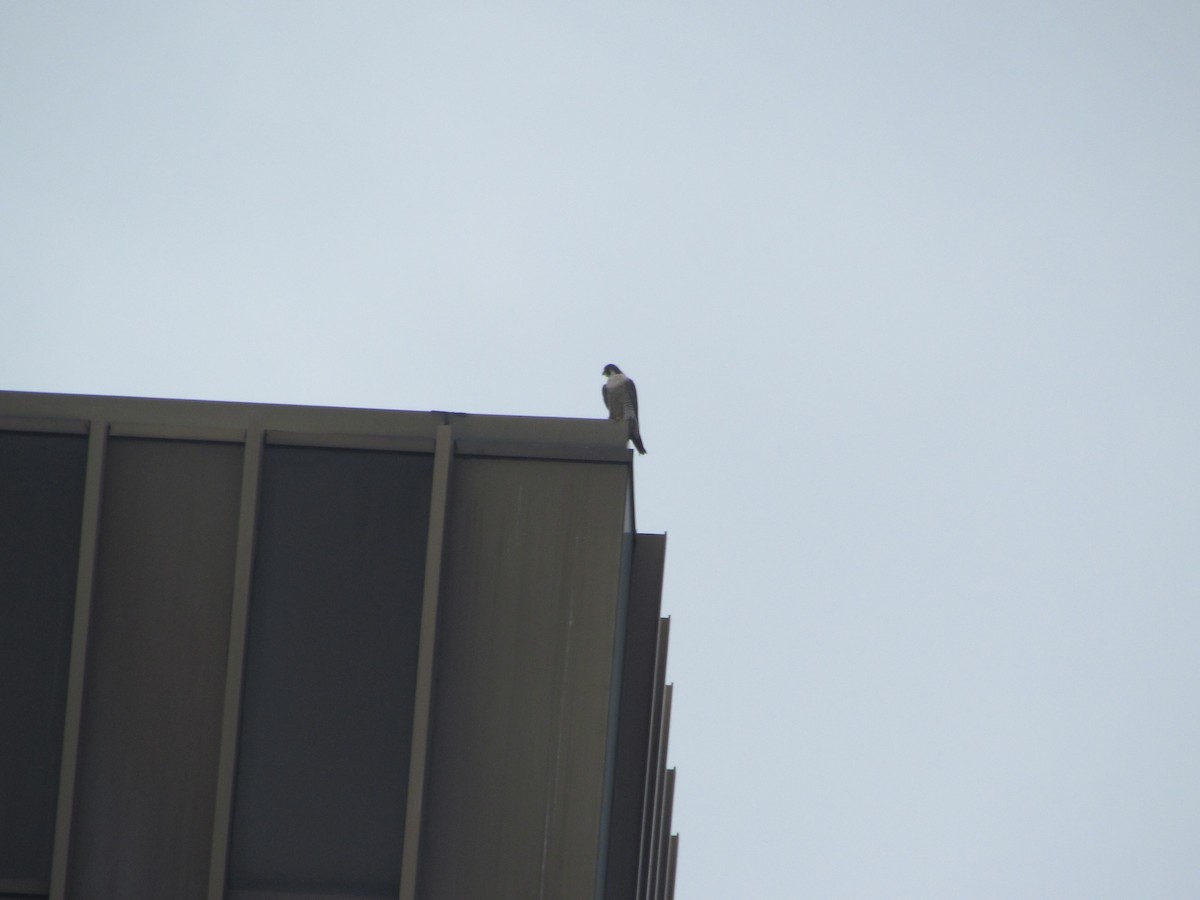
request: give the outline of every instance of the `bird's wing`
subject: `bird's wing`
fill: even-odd
[[[628,389],[632,407],[635,417],[638,415],[638,404],[636,386],[634,382],[630,379],[627,379],[626,384]]]
[[[606,409],[611,412],[611,406],[609,402],[609,395],[607,383],[602,386],[602,397],[604,401]]]

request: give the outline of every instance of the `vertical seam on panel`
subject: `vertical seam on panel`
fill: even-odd
[[[651,866],[648,888],[650,897],[659,900],[663,874],[662,870],[665,860],[666,834],[670,826],[668,819],[668,793],[673,782],[673,776],[666,766],[668,753],[670,722],[673,699],[673,684],[666,684],[664,691],[664,700],[661,718],[657,768],[658,788],[656,792],[656,804],[651,853]]]
[[[50,879],[50,900],[64,900],[74,805],[86,663],[100,520],[108,425],[105,420],[93,420],[90,425],[86,465],[76,586],[71,641],[68,681]]]
[[[674,794],[676,779],[676,771],[673,767],[664,770],[665,784],[661,815],[661,828],[659,838],[660,845],[656,854],[657,864],[654,895],[661,900],[665,900],[667,880],[667,869],[669,864],[670,836],[672,825]]]
[[[634,577],[637,536],[635,531],[626,529],[627,523],[632,530],[632,470],[626,478],[622,511],[620,563],[615,613],[613,622],[611,663],[609,681],[609,702],[606,725],[607,736],[604,757],[604,773],[601,791],[601,807],[596,838],[597,855],[594,898],[604,900],[607,890],[609,855],[611,851],[611,831],[618,762],[621,746],[621,703],[625,680],[625,662],[628,645],[629,609],[634,591]]]
[[[679,837],[679,833],[671,835],[668,857],[667,868],[667,881],[664,893],[665,900],[674,900],[674,890],[678,859]]]
[[[252,577],[264,437],[264,429],[258,425],[247,430],[244,448],[236,550],[227,650],[227,660],[213,824],[207,897],[211,900],[221,900],[225,893],[232,809],[248,615]]]
[[[659,624],[654,675],[654,684],[650,715],[649,745],[646,750],[647,760],[644,786],[642,830],[639,849],[637,900],[649,900],[650,879],[653,862],[653,844],[656,833],[656,813],[658,802],[658,793],[661,789],[660,777],[663,710],[666,691],[665,677],[669,642],[670,618],[661,616]]]
[[[449,486],[453,453],[452,426],[442,425],[437,427],[430,506],[413,715],[412,739],[406,808],[399,896],[400,900],[416,900],[421,831],[424,818],[424,798],[431,733],[432,698],[441,574],[448,509]]]

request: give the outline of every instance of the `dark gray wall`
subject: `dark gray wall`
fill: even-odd
[[[85,435],[0,432],[0,723],[0,830],[0,879],[48,884],[59,772],[87,449]]]
[[[629,882],[637,811],[662,818],[658,759],[637,745],[660,730],[643,717],[661,710],[661,634],[653,670],[648,659],[661,582],[661,539],[633,539],[630,454],[611,422],[0,393],[0,896],[60,900],[297,900],[594,897]],[[638,784],[655,782],[652,801]]]
[[[399,886],[432,468],[431,455],[268,446],[264,457],[256,559],[250,609],[229,877],[231,890],[355,891],[358,896],[396,898]]]

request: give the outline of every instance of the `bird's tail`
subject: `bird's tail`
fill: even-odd
[[[629,436],[639,454],[646,455],[646,451],[641,439],[639,425],[636,416],[628,417]]]

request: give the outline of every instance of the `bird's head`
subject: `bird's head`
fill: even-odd
[[[621,374],[621,370],[614,364],[609,364],[605,366],[602,374],[605,376],[610,376],[614,374]]]

